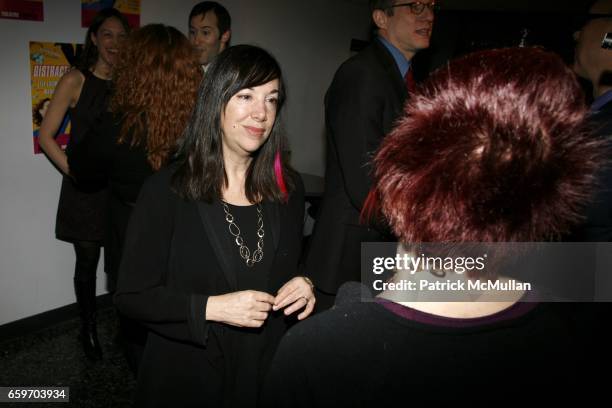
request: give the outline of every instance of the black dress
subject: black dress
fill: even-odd
[[[105,235],[107,215],[107,189],[100,186],[92,189],[86,189],[81,186],[77,187],[76,183],[71,178],[64,176],[61,189],[56,220],[56,238],[65,241],[96,241],[102,243]],[[67,149],[67,153],[88,137],[97,118],[106,111],[106,104],[110,88],[110,81],[104,80],[95,76],[89,71],[80,70],[85,78],[79,99],[75,107],[69,110],[71,121],[71,136]]]
[[[282,285],[298,274],[304,204],[302,182],[296,178],[297,187],[286,204],[263,202],[264,254],[262,261],[252,268],[247,268],[232,237],[220,202],[208,203],[188,201],[181,198],[172,190],[170,181],[175,169],[171,166],[152,175],[143,185],[128,228],[114,301],[119,310],[127,316],[140,321],[150,329],[138,376],[135,405],[153,407],[252,406],[256,404],[259,386],[278,343],[289,322],[280,311],[271,313],[262,329],[242,329],[205,319],[208,297],[249,289],[264,291],[274,295]],[[251,252],[256,245],[256,207],[229,207],[234,217]]]
[[[130,216],[143,183],[154,171],[147,159],[147,152],[142,143],[132,146],[129,140],[123,143],[118,142],[122,126],[121,116],[106,112],[95,121],[94,126],[87,139],[74,146],[68,153],[68,162],[77,187],[85,188],[98,185],[100,186],[108,184],[109,191],[108,200],[108,213],[105,217],[106,221],[106,236],[104,241],[105,251],[105,269],[114,278],[118,270],[126,231]]]
[[[231,341],[233,352],[231,364],[236,374],[231,380],[229,388],[240,392],[230,392],[231,398],[230,406],[243,407],[254,406],[258,398],[258,391],[261,385],[260,381],[263,377],[261,357],[264,353],[266,345],[271,339],[266,335],[270,332],[260,329],[229,327],[227,338]],[[212,218],[214,226],[229,246],[234,246],[235,251],[227,254],[227,256],[240,258],[237,276],[238,290],[253,290],[265,292],[270,292],[268,285],[269,270],[272,266],[272,258],[268,252],[272,247],[269,234],[264,234],[264,256],[260,262],[256,263],[251,267],[247,266],[245,261],[240,257],[239,248],[235,243],[234,238],[229,231],[229,225],[225,219],[225,213],[220,203],[215,203],[215,212],[217,216]],[[235,224],[240,228],[240,234],[252,255],[257,246],[257,206],[236,206],[228,204],[229,211],[233,215]]]

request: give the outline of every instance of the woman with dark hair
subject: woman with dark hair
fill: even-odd
[[[109,200],[110,214],[110,228],[105,244],[105,261],[107,272],[114,276],[118,272],[125,232],[130,215],[144,180],[169,162],[172,155],[176,153],[177,141],[182,134],[195,104],[198,87],[201,81],[201,71],[191,45],[183,34],[173,27],[157,24],[150,24],[132,32],[122,45],[113,74],[113,90],[109,105],[109,111],[100,116],[92,133],[96,136],[90,137],[70,152],[68,162],[78,185],[109,182],[111,192]]]
[[[534,242],[558,237],[576,221],[592,187],[592,176],[602,161],[599,143],[589,137],[584,120],[587,112],[581,90],[572,72],[557,55],[537,48],[512,48],[478,52],[455,60],[435,72],[405,106],[405,114],[383,142],[374,159],[374,186],[366,203],[366,215],[382,212],[400,241],[395,255],[422,255],[414,249],[429,243],[447,243],[449,257],[461,256],[461,248],[475,248],[476,243]],[[568,390],[578,375],[579,348],[572,321],[560,306],[537,301],[524,285],[503,295],[488,287],[478,291],[448,289],[437,301],[413,301],[412,291],[428,291],[431,286],[406,289],[400,297],[398,287],[411,279],[413,273],[399,267],[378,296],[372,298],[367,287],[352,282],[342,286],[335,308],[294,326],[283,339],[272,364],[264,393],[265,407],[375,406],[446,400],[478,402],[483,396],[522,400]],[[496,261],[461,278],[467,280],[489,279],[504,282],[497,269],[506,255],[497,251]],[[429,282],[455,279],[446,267],[414,268],[414,275]]]
[[[123,15],[115,9],[104,9],[97,14],[87,32],[81,61],[76,68],[65,74],[59,82],[40,128],[39,137],[40,146],[52,162],[62,173],[63,177],[56,222],[56,238],[73,243],[76,255],[76,264],[74,278],[74,285],[82,323],[81,338],[84,351],[89,359],[101,359],[102,353],[97,336],[95,311],[96,281],[96,269],[104,236],[107,206],[106,201],[107,189],[77,187],[71,177],[66,154],[53,139],[68,112],[71,118],[71,135],[67,150],[71,150],[87,137],[96,118],[106,110],[106,103],[113,66],[116,62],[120,43],[126,35],[129,29],[127,22]]]
[[[263,374],[288,321],[288,316],[299,310],[298,320],[312,313],[315,301],[311,284],[307,278],[297,276],[302,234],[303,188],[300,177],[287,165],[285,145],[277,120],[285,100],[285,89],[279,65],[267,52],[257,47],[243,45],[228,48],[212,63],[201,85],[195,108],[180,145],[177,161],[145,182],[130,220],[119,276],[115,302],[120,311],[146,325],[150,330],[138,378],[136,401],[139,406],[254,406]]]
[[[151,24],[132,32],[122,46],[113,74],[113,93],[110,100],[110,111],[100,116],[91,136],[70,151],[68,159],[71,171],[78,185],[110,185],[108,224],[104,243],[106,270],[114,288],[129,218],[144,180],[167,163],[175,152],[177,141],[182,134],[195,104],[198,87],[202,77],[198,60],[187,38],[175,28],[159,24]],[[122,317],[121,326],[130,367],[136,372],[146,334],[139,326]]]

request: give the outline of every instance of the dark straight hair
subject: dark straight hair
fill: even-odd
[[[130,30],[130,28],[126,18],[116,8],[106,8],[99,11],[94,17],[86,33],[84,49],[82,54],[76,67],[82,70],[88,70],[95,65],[98,58],[98,49],[91,39],[92,34],[97,35],[99,29],[105,21],[111,18],[115,18],[119,20],[127,34]]]
[[[285,88],[279,64],[268,52],[258,47],[247,45],[237,45],[227,49],[218,56],[207,71],[201,84],[195,108],[186,129],[177,154],[178,166],[172,181],[173,188],[183,199],[210,202],[220,199],[227,180],[223,158],[221,116],[231,98],[242,89],[263,85],[275,79],[279,81],[276,119],[269,136],[265,143],[254,154],[246,174],[245,189],[246,197],[250,202],[267,201],[282,202],[287,198],[282,190],[283,176],[288,194],[295,187],[291,176],[295,173],[289,166],[286,154],[286,141],[279,128],[279,117],[286,97]]]

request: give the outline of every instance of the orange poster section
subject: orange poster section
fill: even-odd
[[[30,70],[32,106],[33,145],[35,154],[41,153],[38,141],[38,136],[40,125],[58,82],[65,73],[69,71],[72,65],[70,61],[78,52],[81,46],[76,44],[57,43],[47,42],[30,42],[29,46],[30,50]],[[70,124],[69,115],[66,115],[60,128],[56,136],[56,142],[64,149],[68,142],[70,131]]]

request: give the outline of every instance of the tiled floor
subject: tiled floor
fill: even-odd
[[[108,308],[99,312],[99,338],[104,351],[103,361],[93,363],[86,360],[78,341],[79,323],[78,319],[72,320],[34,334],[0,343],[0,386],[53,386],[70,387],[70,404],[18,403],[13,404],[1,403],[2,408],[11,406],[22,408],[30,406],[38,408],[48,405],[66,407],[130,407],[135,383],[134,377],[128,368],[120,347],[115,341],[118,322],[113,308]]]

